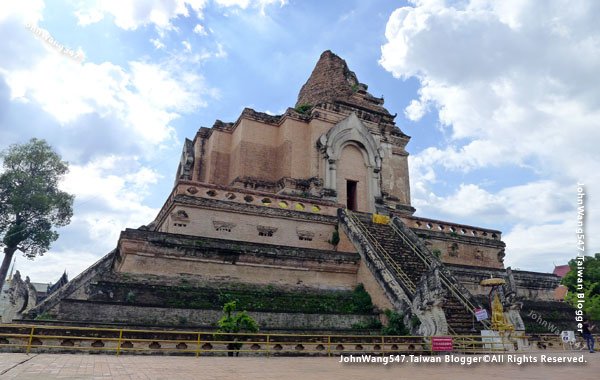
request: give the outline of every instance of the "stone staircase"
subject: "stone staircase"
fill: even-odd
[[[372,222],[372,214],[342,211],[351,222],[349,228],[353,228],[355,233],[361,234],[365,237],[364,241],[371,245],[371,250],[380,257],[381,261],[393,268],[403,289],[410,300],[414,300],[418,287],[432,275],[434,268],[439,273],[440,283],[443,289],[445,301],[442,306],[448,327],[449,333],[462,334],[479,334],[479,330],[488,328],[487,323],[474,322],[473,309],[480,306],[473,296],[454,278],[450,272],[429,250],[412,231],[397,218],[393,218],[389,224],[378,224]]]

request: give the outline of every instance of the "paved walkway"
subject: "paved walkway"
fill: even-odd
[[[34,354],[0,353],[0,379],[175,379],[179,380],[190,379],[241,379],[290,380],[294,379],[319,380],[341,379],[418,380],[483,379],[487,378],[532,380],[539,379],[600,380],[600,353],[549,353],[548,356],[557,357],[583,356],[584,363],[541,363],[542,358],[539,354],[526,357],[537,362],[524,364],[508,363],[508,355],[502,355],[504,363],[482,363],[462,366],[459,361],[483,356],[452,356],[458,363],[411,363],[409,357],[405,357],[405,362],[389,364],[341,363],[339,357],[326,358],[254,357],[229,358],[223,357],[125,356],[77,354]],[[517,354],[510,359],[519,361]],[[442,362],[446,356],[441,356]]]

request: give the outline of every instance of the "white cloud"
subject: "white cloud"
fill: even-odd
[[[77,275],[99,259],[98,255],[80,247],[76,248],[49,252],[40,257],[36,257],[34,261],[29,260],[19,255],[16,255],[15,269],[20,271],[22,276],[29,276],[32,282],[39,283],[55,283],[60,277],[65,270],[71,280]]]
[[[156,171],[141,165],[135,157],[123,156],[106,156],[82,165],[71,165],[69,171],[61,185],[62,189],[77,196],[83,202],[89,202],[91,198],[105,202],[109,210],[126,212],[131,211],[139,214],[145,207],[139,205],[138,200],[147,194],[148,186],[157,183],[160,176]]]
[[[427,106],[420,101],[416,100],[413,99],[410,104],[406,107],[405,112],[405,116],[409,119],[413,121],[417,121],[419,120],[425,115]]]
[[[510,254],[506,258],[506,265],[521,269],[536,268],[539,270],[552,271],[555,264],[558,265],[565,264],[567,260],[575,256],[573,247],[574,245],[573,241],[565,239],[565,231],[574,231],[573,226],[567,220],[566,222],[555,224],[541,224],[525,225],[517,224],[509,233],[504,235],[503,239],[510,249]]]
[[[479,185],[471,184],[461,184],[457,190],[449,196],[443,197],[430,193],[420,199],[422,210],[429,210],[442,213],[446,215],[465,219],[476,218],[487,221],[487,223],[502,223],[508,221],[521,224],[550,223],[562,222],[569,217],[570,196],[574,189],[562,188],[553,181],[549,180],[542,180],[519,185],[506,187],[494,193],[486,190]]]
[[[79,24],[84,26],[95,23],[103,19],[107,14],[114,17],[114,23],[119,27],[126,30],[134,30],[141,26],[149,25],[150,24],[155,25],[158,29],[169,30],[173,28],[171,20],[178,17],[190,17],[189,9],[193,10],[197,18],[202,18],[202,11],[207,4],[207,0],[98,0],[91,2],[82,2],[78,4],[78,8],[74,12]]]
[[[202,36],[204,36],[208,35],[208,34],[205,28],[200,24],[198,24],[194,27],[193,32]]]
[[[253,8],[258,9],[261,15],[263,16],[267,15],[265,9],[269,6],[279,4],[280,8],[287,4],[287,0],[215,0],[215,3],[219,6],[226,8],[238,8],[242,9]]]
[[[116,247],[120,232],[126,228],[133,228],[150,223],[159,211],[144,204],[150,188],[155,186],[161,177],[155,169],[142,165],[135,157],[123,156],[106,156],[81,165],[71,164],[69,172],[61,184],[61,189],[75,195],[74,215],[69,226],[58,229],[61,238],[52,245],[50,251],[32,261],[26,260],[18,255],[16,267],[25,275],[29,275],[34,282],[47,282],[56,281],[65,268],[72,278],[85,269],[101,257]]]
[[[126,68],[107,62],[101,64],[89,63],[80,64],[55,53],[50,52],[30,69],[5,71],[5,77],[12,91],[12,97],[35,102],[62,124],[71,123],[86,114],[95,113],[105,116],[113,116],[122,122],[122,128],[132,131],[134,137],[140,140],[140,144],[160,144],[173,138],[174,130],[170,123],[182,113],[190,112],[206,104],[203,98],[211,92],[207,87],[202,76],[186,70],[178,62],[150,63],[132,60]]]
[[[405,108],[405,115],[412,120],[419,120],[430,110],[437,111],[440,123],[449,133],[449,141],[415,154],[410,160],[414,201],[424,209],[460,218],[468,215],[483,221],[486,215],[505,215],[514,227],[507,233],[508,251],[523,254],[537,242],[552,255],[562,251],[564,261],[574,255],[574,249],[564,252],[565,244],[547,245],[548,241],[570,242],[574,247],[574,229],[565,227],[569,218],[575,219],[575,183],[582,180],[591,188],[600,188],[600,178],[594,174],[600,165],[600,150],[595,146],[600,139],[600,130],[597,126],[600,115],[600,84],[597,74],[600,70],[600,26],[593,16],[600,11],[600,2],[584,1],[574,6],[571,2],[558,0],[545,2],[527,1],[501,2],[482,0],[451,3],[444,1],[413,1],[413,6],[399,8],[390,16],[386,29],[387,42],[382,48],[380,64],[398,78],[418,77],[421,84],[418,97]],[[531,175],[519,185],[505,185],[493,194],[478,185],[466,183],[448,197],[435,196],[435,186],[452,177],[451,173],[463,175],[485,167],[490,174],[501,167],[529,168]],[[590,215],[588,229],[600,227],[600,217]],[[599,250],[600,243],[590,236],[588,248]],[[565,205],[558,214],[552,205]],[[526,183],[536,177],[545,178]]]
[[[80,2],[74,12],[79,24],[85,26],[99,22],[107,15],[113,17],[115,25],[124,30],[135,30],[140,27],[148,25],[154,25],[160,33],[174,28],[171,20],[181,17],[190,17],[190,8],[198,19],[203,19],[203,12],[208,4],[208,0],[97,0],[89,2]],[[254,8],[259,10],[261,14],[265,16],[265,8],[271,5],[278,4],[282,7],[287,4],[287,0],[214,0],[215,4],[224,8],[237,8],[241,9]],[[194,29],[195,33],[203,34]]]
[[[159,39],[157,38],[153,38],[155,39],[150,39],[150,42],[154,45],[155,49],[159,49],[157,50],[163,49],[165,48],[165,44]]]
[[[217,45],[217,51],[212,55],[216,58],[225,58],[227,57],[227,53],[224,49],[223,45],[219,43]]]
[[[55,281],[65,268],[72,278],[115,247],[120,233],[125,228],[134,228],[152,221],[159,210],[144,205],[145,199],[149,192],[149,186],[157,184],[160,176],[155,170],[140,164],[135,157],[119,156],[107,156],[82,165],[70,165],[70,170],[61,184],[63,190],[75,195],[74,216],[69,226],[58,230],[62,236],[44,256],[24,265],[24,260],[19,257],[17,266],[35,282],[46,281]],[[77,244],[77,249],[72,248]]]
[[[188,41],[182,41],[182,45],[184,46],[184,50],[187,52],[191,52],[192,48],[190,42]]]
[[[245,9],[250,5],[250,0],[215,0],[215,3],[223,7],[229,7],[236,6]]]
[[[215,0],[216,4],[223,7],[238,7],[244,9],[248,8],[250,6],[264,10],[264,8],[270,5],[279,4],[281,8],[287,4],[287,0]]]
[[[17,19],[22,25],[37,25],[43,18],[43,11],[45,7],[43,0],[33,0],[29,1],[15,0],[7,0],[0,2],[0,23],[13,19]]]
[[[187,55],[170,54],[168,59],[156,62],[134,59],[125,64],[78,62],[64,55],[37,38],[24,24],[24,19],[41,20],[41,14],[28,15],[14,12],[0,23],[0,33],[18,38],[19,43],[7,38],[0,41],[0,149],[13,142],[21,142],[30,136],[45,138],[70,162],[70,171],[62,185],[65,190],[76,195],[75,214],[69,226],[59,229],[60,237],[45,256],[38,259],[19,267],[35,281],[55,281],[65,268],[73,276],[116,246],[120,231],[127,227],[137,227],[152,221],[158,210],[147,205],[151,188],[157,187],[159,176],[158,166],[170,163],[160,153],[162,148],[170,149],[175,143],[174,120],[205,105],[205,98],[216,95],[216,90],[209,88]],[[23,7],[23,13],[33,11]],[[219,49],[212,55],[221,54]]]

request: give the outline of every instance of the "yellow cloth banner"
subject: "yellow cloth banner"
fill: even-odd
[[[390,217],[385,215],[375,214],[373,214],[372,217],[372,222],[378,224],[389,224],[390,220]]]

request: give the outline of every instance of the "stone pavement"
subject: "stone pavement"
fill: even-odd
[[[0,379],[175,379],[179,380],[190,379],[241,379],[290,380],[295,379],[318,380],[350,379],[405,380],[438,380],[465,379],[476,380],[492,377],[529,380],[539,379],[600,380],[600,353],[592,354],[588,353],[552,352],[548,356],[582,356],[587,362],[582,364],[566,363],[550,364],[540,363],[541,358],[539,354],[533,354],[539,362],[519,365],[515,363],[486,363],[467,365],[439,363],[411,363],[375,364],[339,363],[340,357],[327,358],[293,357],[242,357],[238,358],[218,357],[144,356],[125,355],[121,356],[78,354],[38,354],[0,353]],[[477,357],[454,355],[455,360]]]

